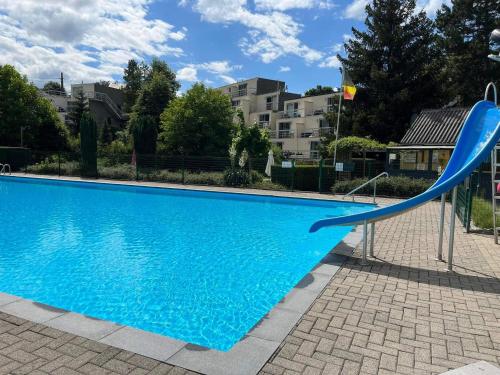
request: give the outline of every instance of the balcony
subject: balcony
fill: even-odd
[[[327,136],[333,133],[333,128],[329,127],[323,127],[321,128],[307,129],[300,133],[300,138],[318,138]]]
[[[280,119],[293,118],[297,118],[309,116],[321,116],[333,110],[333,106],[325,106],[327,107],[323,107],[315,108],[312,110],[305,111],[304,109],[299,109],[292,111],[282,111],[278,112],[278,118]]]
[[[270,131],[270,138],[273,139],[285,139],[294,138],[294,131],[288,130],[281,130],[277,131]]]
[[[259,120],[258,125],[260,128],[265,128],[265,129],[269,128],[269,122],[267,121],[260,121]]]

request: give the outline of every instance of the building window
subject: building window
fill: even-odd
[[[244,84],[239,84],[238,87],[238,91],[237,96],[246,96],[247,94],[247,85],[246,83]]]
[[[268,127],[269,125],[270,115],[268,114],[260,114],[259,117],[259,126],[264,127]]]
[[[315,159],[319,158],[319,145],[320,145],[318,141],[311,141],[310,144],[310,158]]]
[[[287,103],[286,108],[286,115],[289,117],[299,117],[298,110],[298,102],[294,102],[296,103]]]
[[[279,124],[278,138],[291,138],[293,137],[293,133],[291,130],[291,123],[289,122],[284,122]]]
[[[240,100],[232,100],[232,105],[233,107],[237,107],[240,106]]]
[[[327,100],[327,112],[329,112],[333,111],[334,105],[334,97],[329,97]]]
[[[273,104],[274,102],[274,96],[268,96],[270,97],[266,97],[266,110],[273,110],[274,108]]]
[[[275,144],[277,148],[281,149],[282,151],[283,147],[283,142],[276,142]]]

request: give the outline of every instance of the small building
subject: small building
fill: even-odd
[[[432,179],[437,178],[446,166],[449,160],[457,139],[470,108],[459,108],[451,108],[424,110],[413,120],[409,129],[404,136],[398,146],[388,147],[387,154],[388,172],[392,175],[405,175],[413,177],[429,178]]]

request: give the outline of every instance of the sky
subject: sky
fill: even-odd
[[[366,4],[368,0],[43,0],[0,0],[0,64],[12,64],[39,87],[49,80],[56,80],[63,71],[66,83],[104,81],[121,82],[124,68],[130,59],[149,62],[155,57],[166,61],[177,74],[183,92],[198,80],[213,88],[252,77],[261,77],[286,81],[289,92],[301,93],[317,85],[339,86],[341,78],[336,53],[343,54],[343,43],[352,37],[352,27],[363,29]],[[416,3],[432,17],[442,4],[451,0],[420,0]]]

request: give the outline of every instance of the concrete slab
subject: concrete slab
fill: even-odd
[[[207,350],[203,348],[192,345],[187,345],[166,361],[171,364],[209,375],[254,375],[260,370],[269,358],[279,346],[279,342],[270,341],[255,337],[247,336],[233,347],[230,351],[224,352],[213,350]]]
[[[484,361],[480,361],[475,363],[462,367],[442,373],[441,375],[500,375],[500,369],[496,367],[487,362]]]
[[[39,303],[30,300],[22,299],[19,300],[2,306],[0,306],[0,311],[11,314],[15,316],[29,320],[36,323],[43,323],[62,315],[67,311],[60,309],[43,304]]]
[[[256,337],[272,341],[280,342],[284,339],[299,320],[303,313],[279,308],[274,308],[258,323],[254,327],[248,334],[248,336]]]
[[[166,360],[186,345],[186,343],[175,339],[130,327],[124,327],[97,341],[106,344],[130,351],[155,359],[162,361]]]
[[[111,322],[89,317],[80,314],[69,312],[46,322],[44,324],[50,327],[54,328],[93,340],[99,340],[123,327]]]
[[[5,293],[0,292],[0,306],[1,306],[20,300],[21,298],[16,296]]]
[[[287,294],[277,306],[277,307],[297,312],[304,313],[309,307],[316,298],[319,293],[309,290],[305,289],[301,289],[295,288]]]

